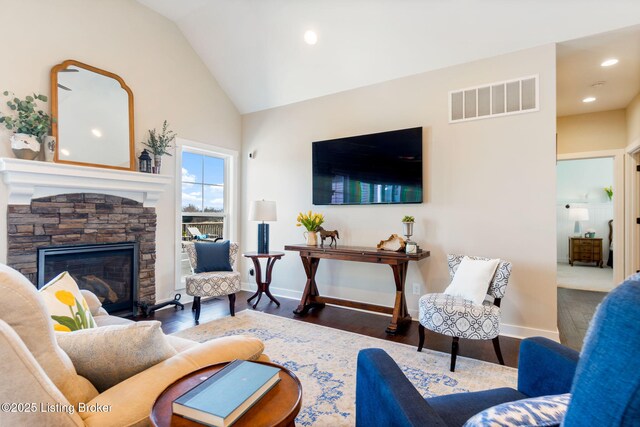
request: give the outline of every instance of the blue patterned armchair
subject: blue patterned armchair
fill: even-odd
[[[581,353],[544,338],[537,337],[523,340],[520,347],[517,389],[503,388],[477,392],[459,393],[423,399],[392,359],[381,349],[367,349],[360,351],[358,358],[356,396],[356,426],[366,427],[379,426],[462,426],[469,418],[486,409],[503,403],[533,397],[571,393],[569,404],[564,419],[564,427],[590,427],[617,426],[628,427],[640,425],[640,293],[640,274],[636,274],[612,291],[600,305],[593,319]]]

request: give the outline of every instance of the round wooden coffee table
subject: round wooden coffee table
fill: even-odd
[[[295,418],[300,411],[302,399],[302,387],[297,377],[290,371],[282,366],[267,362],[256,362],[281,369],[280,374],[280,381],[253,406],[234,423],[233,427],[240,427],[295,426]],[[172,413],[172,403],[176,398],[205,380],[224,367],[228,363],[221,363],[200,369],[181,378],[166,388],[156,400],[152,408],[150,419],[153,425],[158,427],[179,426],[199,426],[200,424]]]

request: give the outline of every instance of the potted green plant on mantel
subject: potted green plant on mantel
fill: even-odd
[[[38,108],[37,101],[46,102],[48,100],[46,96],[34,93],[33,96],[26,96],[24,100],[19,98],[9,91],[4,91],[3,95],[10,98],[6,103],[10,110],[10,115],[2,115],[0,112],[0,122],[7,130],[15,132],[10,139],[12,149],[17,158],[31,160],[33,160],[39,155],[43,138],[48,134],[51,124],[51,120],[49,114]]]
[[[154,173],[160,174],[162,156],[165,155],[172,156],[167,150],[172,147],[170,144],[177,136],[173,131],[169,130],[167,121],[164,120],[161,132],[158,132],[155,128],[148,131],[149,134],[146,141],[142,142],[145,146],[149,147],[154,156]]]

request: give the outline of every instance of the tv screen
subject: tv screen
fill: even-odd
[[[313,142],[313,205],[388,204],[421,203],[423,199],[422,166],[422,127],[322,141]]]

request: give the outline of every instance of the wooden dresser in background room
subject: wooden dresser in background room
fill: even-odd
[[[602,238],[593,238],[569,237],[569,262],[572,267],[575,261],[588,263],[595,262],[598,267],[603,268],[602,242]]]

